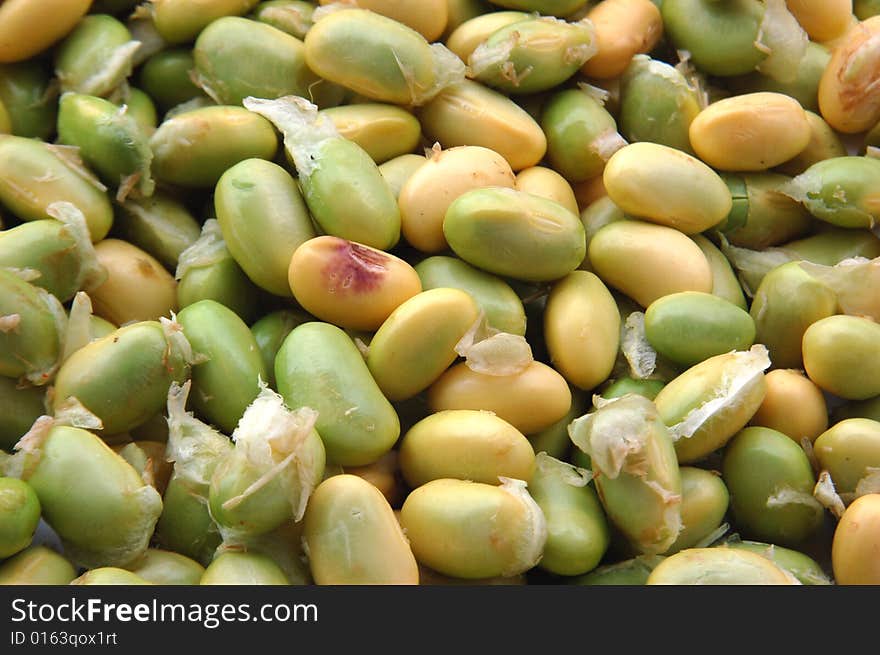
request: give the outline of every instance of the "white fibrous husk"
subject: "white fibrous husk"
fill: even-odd
[[[695,94],[701,109],[705,109],[710,104],[708,91],[706,89],[706,80],[704,75],[698,71],[691,61],[692,54],[686,50],[677,50],[677,55],[680,61],[675,65],[675,69],[681,74],[688,86]]]
[[[856,485],[853,496],[853,500],[862,496],[870,494],[875,494],[880,493],[880,468],[876,467],[866,467],[864,476],[860,479]]]
[[[205,221],[201,230],[200,237],[188,247],[179,254],[175,277],[179,281],[191,269],[210,266],[232,257],[225,243],[219,223],[216,219],[212,218]]]
[[[10,477],[27,480],[40,461],[43,444],[56,423],[55,419],[47,414],[37,418],[27,433],[20,438],[14,447],[14,454],[3,458],[0,473],[5,477]]]
[[[103,423],[99,417],[81,403],[79,399],[73,396],[70,396],[57,406],[54,415],[55,421],[57,425],[66,425],[92,431],[103,430]]]
[[[510,57],[514,49],[518,45],[520,37],[519,32],[513,31],[504,40],[490,45],[488,41],[484,41],[477,46],[468,58],[467,73],[468,77],[476,78],[489,69],[498,66],[503,77],[518,86],[520,80],[526,77],[532,71],[531,67],[527,68],[520,72],[516,71]]]
[[[115,48],[105,61],[102,68],[89,77],[77,84],[75,88],[67,86],[65,80],[61,75],[62,88],[79,93],[96,96],[103,96],[116,88],[124,81],[131,76],[134,58],[141,45],[140,41],[132,40]]]
[[[205,107],[212,106],[217,104],[214,100],[206,96],[198,96],[178,104],[173,107],[166,112],[163,120],[167,121],[179,115]]]
[[[536,566],[541,559],[548,534],[546,519],[541,509],[529,493],[527,489],[527,483],[521,480],[499,476],[500,489],[508,493],[521,503],[525,517],[521,532],[517,537],[514,549],[516,557],[502,573],[502,577],[509,577],[518,575]]]
[[[170,319],[166,317],[160,317],[159,321],[166,339],[167,347],[166,356],[166,360],[175,355],[179,356],[186,364],[190,366],[202,363],[208,360],[206,356],[194,352],[190,343],[184,333],[182,325],[177,322],[175,314],[172,311]]]
[[[691,547],[694,548],[704,548],[713,546],[723,538],[730,528],[729,523],[722,523],[719,527],[712,531]]]
[[[32,283],[41,278],[42,274],[39,270],[28,267],[18,268],[20,267],[3,267],[4,270],[14,275],[20,279],[26,282]],[[0,327],[0,331],[4,328]]]
[[[74,241],[76,251],[79,261],[79,269],[76,284],[77,288],[86,292],[91,291],[100,286],[106,281],[108,274],[106,269],[99,261],[92,242],[85,217],[81,211],[72,203],[64,201],[57,201],[48,205],[46,212],[49,216],[63,223],[66,231]]]
[[[629,365],[631,375],[636,379],[647,379],[655,372],[657,364],[657,354],[647,339],[645,331],[645,314],[641,312],[632,312],[626,319],[621,327],[621,351]]]
[[[802,505],[811,509],[819,515],[824,511],[823,505],[816,499],[812,493],[800,491],[787,486],[783,486],[775,489],[774,493],[769,496],[766,502],[767,508],[782,508],[791,505]]]
[[[292,411],[284,405],[283,398],[261,381],[261,391],[255,400],[249,405],[232,436],[235,446],[232,457],[241,457],[253,471],[259,474],[259,478],[238,496],[225,501],[223,505],[225,509],[232,509],[271,482],[279,481],[287,496],[291,506],[291,516],[296,523],[302,519],[310,495],[319,482],[323,471],[323,462],[318,462],[311,456],[312,452],[307,446],[307,440],[313,432],[318,415],[317,411],[306,406]],[[221,529],[225,539],[227,534]]]
[[[723,370],[721,381],[712,391],[711,395],[699,406],[690,411],[680,422],[668,427],[674,441],[691,437],[705,424],[715,416],[738,403],[740,399],[748,395],[763,378],[763,373],[771,364],[767,348],[762,344],[755,344],[747,351],[737,351],[732,353]]]
[[[792,83],[797,77],[800,65],[805,55],[810,38],[787,7],[784,0],[765,0],[765,11],[755,46],[759,50],[767,54],[766,58],[757,66],[757,70],[781,83]]]
[[[16,313],[0,316],[0,332],[5,334],[12,333],[17,333],[19,330],[21,322],[21,314]]]
[[[566,484],[570,486],[579,488],[587,486],[592,479],[592,472],[587,469],[581,468],[555,458],[549,455],[545,452],[541,452],[536,455],[535,464],[535,469],[547,475],[551,475],[559,479]]]
[[[530,346],[524,337],[502,332],[488,326],[483,312],[455,346],[455,352],[466,360],[466,366],[475,372],[495,376],[507,376],[519,374],[529,367],[533,361],[533,354]]]
[[[822,507],[826,508],[839,520],[845,511],[845,503],[837,492],[833,481],[828,471],[822,471],[813,490],[813,495],[816,500]]]
[[[599,104],[600,106],[604,107],[610,98],[610,92],[605,89],[583,82],[578,82],[576,87]]]
[[[46,306],[53,319],[58,340],[59,354],[63,349],[63,342],[67,327],[68,317],[63,305],[54,295],[39,287],[33,288]],[[60,357],[45,369],[28,371],[24,377],[27,381],[35,386],[41,386],[50,383],[62,362]]]
[[[141,44],[132,57],[132,65],[138,66],[154,55],[166,48],[167,44],[156,28],[149,7],[143,4],[137,6],[127,20],[126,25],[133,39]]]
[[[629,144],[614,128],[609,128],[598,135],[591,143],[589,147],[601,157],[606,162],[619,150]]]
[[[839,308],[845,314],[870,318],[880,323],[880,257],[869,260],[863,256],[844,260],[834,266],[826,266],[804,261],[799,263],[800,267],[812,277],[818,280],[833,290],[837,295]]]
[[[341,10],[356,8],[358,7],[357,0],[339,0],[316,7],[312,15],[312,22],[315,23],[321,20],[327,16]]]
[[[797,259],[782,249],[770,247],[760,251],[752,250],[732,245],[721,234],[721,250],[731,263],[744,290],[750,297],[754,297],[761,282],[766,274],[779,266]]]
[[[75,173],[94,187],[100,191],[106,192],[107,188],[84,163],[79,155],[80,149],[78,146],[73,146],[58,144],[45,144],[48,149],[54,154],[69,168]]]
[[[445,89],[464,80],[466,76],[466,66],[457,55],[452,52],[441,43],[434,43],[430,45],[433,67],[433,83],[427,89],[414,83],[414,75],[409,71],[407,66],[398,60],[398,64],[408,84],[411,95],[411,105],[416,107],[426,104]]]
[[[299,96],[288,95],[274,100],[256,98],[251,96],[243,99],[243,106],[250,111],[262,116],[272,123],[283,136],[285,148],[293,160],[300,178],[308,178],[320,164],[320,153],[322,144],[327,140],[342,138],[331,119],[325,115],[319,113],[316,105]]]
[[[200,494],[206,504],[211,477],[217,465],[233,451],[233,445],[230,439],[212,427],[195,418],[191,412],[186,411],[186,405],[192,382],[188,379],[182,386],[174,382],[169,388],[167,406],[169,432],[166,450],[166,460],[174,463],[173,478],[184,480],[191,493]]]

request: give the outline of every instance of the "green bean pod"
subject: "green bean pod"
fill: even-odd
[[[288,279],[288,269],[293,252],[304,242],[316,236],[307,207],[293,178],[277,164],[259,159],[248,159],[233,166],[222,175],[215,189],[214,203],[225,243],[236,261],[255,284],[275,295],[286,297],[292,296]]]
[[[20,137],[0,135],[0,202],[19,218],[26,221],[52,218],[48,208],[55,202],[68,201],[84,214],[93,243],[99,241],[106,236],[113,222],[113,210],[103,186],[87,177],[85,171],[65,159],[66,154],[54,147],[39,141]]]
[[[304,541],[308,549],[311,572],[316,583],[333,585],[376,584],[418,584],[419,576],[417,563],[409,544],[390,506],[378,489],[361,478],[351,475],[335,475],[318,485],[309,504],[304,520]],[[347,539],[339,539],[340,532],[347,534]]]
[[[731,509],[736,526],[745,534],[759,540],[788,545],[802,542],[820,528],[824,519],[824,509],[812,495],[816,480],[807,457],[798,444],[784,434],[768,428],[751,427],[738,432],[725,449],[722,465],[722,477],[731,495]]]
[[[31,547],[0,563],[0,586],[15,585],[66,585],[76,578],[76,571],[69,561],[55,551],[45,546],[39,545]]]
[[[586,248],[583,226],[576,215],[558,203],[534,195],[500,187],[473,190],[462,195],[450,205],[443,223],[443,230],[447,241],[459,257],[471,264],[491,273],[526,281],[547,281],[561,278],[575,270],[583,260]]]
[[[35,491],[40,501],[43,517],[62,539],[66,555],[76,563],[87,567],[122,566],[137,558],[146,550],[162,507],[161,498],[153,486],[144,484],[137,472],[95,435],[83,429],[54,424],[51,419],[36,423],[29,435],[19,442],[16,457],[21,457],[21,476]]]
[[[543,512],[528,492],[523,481],[505,478],[500,486],[452,479],[438,479],[421,486],[409,494],[401,510],[400,519],[417,561],[443,574],[466,579],[476,579],[499,576],[508,577],[520,574],[534,567],[540,560],[547,537],[547,527]]]
[[[680,473],[671,435],[651,401],[639,395],[627,395],[600,405],[599,409],[576,420],[569,426],[569,433],[574,444],[591,457],[596,491],[609,520],[621,531],[635,550],[643,554],[657,554],[665,552],[675,541],[682,527],[682,490]]]
[[[316,427],[326,448],[328,461],[344,466],[357,466],[369,464],[388,452],[397,440],[400,432],[398,416],[375,382],[359,350],[344,331],[328,323],[308,322],[294,329],[285,340],[275,360],[275,374],[279,391],[290,408],[311,407],[318,412]]]
[[[99,418],[103,427],[103,434],[112,435],[125,432],[144,423],[164,407],[168,390],[172,382],[180,382],[188,376],[191,350],[182,334],[180,325],[163,318],[161,322],[151,321],[138,322],[119,329],[107,336],[87,344],[73,354],[62,364],[55,381],[54,411],[57,411],[81,404]]]

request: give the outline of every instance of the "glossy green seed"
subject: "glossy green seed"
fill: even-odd
[[[87,571],[72,581],[70,585],[96,585],[100,586],[117,585],[123,586],[152,584],[139,576],[127,570],[121,568],[108,566],[95,568]]]
[[[194,11],[190,0],[161,0],[157,2],[150,2],[150,8],[153,21],[158,32],[164,41],[174,44],[192,42],[202,30],[221,17],[247,14],[260,0],[207,0],[200,3],[198,11]]]
[[[830,474],[837,492],[846,500],[865,493],[865,485],[870,489],[870,476],[880,469],[880,422],[863,418],[854,418],[838,422],[819,436],[814,443],[814,453],[822,469]]]
[[[774,366],[778,368],[800,368],[803,362],[801,342],[805,332],[810,325],[837,312],[837,296],[831,289],[805,272],[797,262],[790,262],[774,269],[765,275],[758,288],[750,310],[751,316],[755,321],[757,342],[767,346]]]
[[[147,136],[135,120],[116,105],[102,98],[74,93],[65,93],[59,103],[58,126],[59,143],[78,147],[82,159],[100,176],[101,180],[113,188],[122,187],[117,197],[124,197],[133,186],[139,194],[145,196],[151,196],[155,186],[150,173],[152,155]]]
[[[136,88],[129,88],[128,95],[123,102],[117,103],[126,105],[126,110],[129,116],[134,119],[144,133],[149,136],[154,132],[158,124],[157,110],[152,98],[143,91]]]
[[[547,157],[551,167],[572,183],[590,179],[602,173],[605,163],[615,151],[626,144],[618,133],[616,123],[612,115],[592,96],[580,90],[566,90],[553,95],[544,107],[541,120],[541,126],[547,137]]]
[[[0,270],[0,315],[4,328],[0,332],[0,375],[16,378],[22,377],[32,384],[40,386],[49,382],[57,371],[64,335],[64,313],[58,300],[43,290],[31,285],[7,270]]]
[[[421,126],[413,114],[400,107],[376,103],[361,103],[323,109],[321,113],[329,118],[342,136],[354,142],[363,148],[378,165],[397,157],[410,153],[416,149],[421,139]]]
[[[813,323],[804,331],[802,346],[804,367],[811,380],[824,390],[849,400],[863,400],[880,395],[880,325],[867,318],[855,316],[838,315],[824,318]]]
[[[621,135],[630,142],[646,141],[660,144],[694,154],[690,144],[689,131],[690,124],[701,110],[699,99],[696,91],[678,69],[664,62],[652,59],[646,55],[636,55],[620,80],[620,105],[619,118]]]
[[[193,389],[192,398],[193,406],[199,414],[228,434],[232,432],[248,406],[259,395],[259,380],[266,378],[265,368],[256,342],[247,325],[231,310],[213,300],[203,300],[186,307],[178,315],[178,320],[197,357],[204,356],[207,360],[194,365],[192,371]]]
[[[197,585],[205,571],[204,567],[197,562],[181,554],[154,548],[150,548],[139,558],[125,568],[149,583],[163,585]]]
[[[4,561],[0,566],[0,586],[13,585],[68,585],[76,576],[76,572],[73,566],[61,555],[47,547],[39,545],[31,547]]]
[[[152,486],[145,485],[135,470],[95,435],[83,429],[49,425],[31,434],[31,440],[21,444],[21,454],[27,459],[34,457],[33,465],[26,467],[25,478],[39,497],[44,518],[63,541],[66,553],[74,562],[88,567],[124,565],[141,555],[146,549],[162,507],[161,497]]]
[[[449,49],[455,53],[463,62],[467,62],[472,52],[495,32],[511,24],[530,18],[529,13],[518,11],[488,11],[484,9],[452,29],[444,41]]]
[[[164,331],[176,329],[151,320],[128,325],[79,349],[65,361],[59,370],[55,382],[54,408],[56,412],[67,406],[71,398],[75,398],[103,422],[103,434],[112,435],[125,432],[147,421],[164,407],[169,387],[173,381],[181,382],[188,374],[188,366],[180,349]]]
[[[10,557],[23,550],[30,545],[40,519],[41,509],[39,500],[35,492],[27,483],[15,478],[0,477],[0,559]]]
[[[203,95],[202,90],[194,84],[190,77],[190,71],[195,69],[195,63],[192,51],[187,48],[170,48],[161,51],[150,57],[141,67],[138,80],[139,85],[156,103],[163,112],[199,96]]]
[[[808,556],[798,551],[771,544],[745,540],[746,541],[731,540],[723,545],[726,547],[751,551],[769,559],[781,568],[787,571],[805,585],[828,585],[833,583],[819,564]]]
[[[734,350],[747,350],[755,341],[755,324],[748,312],[715,295],[696,292],[683,292],[665,296],[653,302],[647,309],[645,315],[645,333],[650,344],[659,354],[684,367],[691,366],[708,358]]]
[[[526,328],[526,317],[522,302],[513,289],[501,278],[481,270],[457,258],[439,255],[424,259],[414,267],[420,278],[423,290],[439,288],[455,288],[467,292],[477,303],[479,307],[485,314],[489,327],[511,334],[524,335]]]
[[[93,242],[97,242],[106,236],[113,222],[113,210],[108,196],[66,162],[58,151],[40,141],[12,136],[0,136],[0,202],[22,221],[53,218],[47,209],[55,202],[68,201],[83,213]]]
[[[803,204],[812,215],[819,219],[840,227],[851,228],[871,228],[880,216],[880,196],[876,190],[880,181],[880,161],[872,158],[849,156],[825,160],[815,164],[791,181],[785,192]]]
[[[504,188],[486,188],[467,192],[454,201],[447,211],[443,226],[444,235],[456,254],[469,263],[488,272],[527,281],[546,281],[560,278],[576,269],[583,259],[586,248],[583,227],[577,216],[557,203],[538,196]]]
[[[198,240],[202,228],[186,207],[169,195],[159,192],[148,198],[140,199],[130,198],[117,207],[117,216],[114,227],[118,235],[153,256],[172,272],[176,270],[181,253]]]
[[[469,77],[509,94],[525,94],[542,92],[562,84],[576,73],[585,62],[598,51],[594,26],[590,21],[568,22],[544,16],[526,19],[496,30],[471,53],[468,59]]]
[[[316,8],[312,3],[299,0],[266,0],[258,4],[252,15],[257,20],[272,26],[302,40],[313,24],[312,16]]]
[[[682,485],[682,530],[666,554],[673,554],[682,550],[693,547],[705,539],[720,526],[728,509],[729,501],[729,493],[720,476],[711,471],[692,467],[680,467]]]
[[[729,302],[742,309],[747,310],[748,308],[742,287],[729,261],[721,251],[708,239],[702,235],[694,235],[692,238],[702,251],[710,265],[713,281],[712,294]]]
[[[863,257],[870,259],[880,256],[880,238],[867,230],[838,228],[830,226],[818,234],[785,244],[782,248],[795,259],[800,259],[832,267],[845,259],[856,257]]]
[[[643,379],[621,378],[614,381],[606,387],[602,393],[602,397],[608,399],[617,398],[631,393],[641,395],[652,401],[666,384],[663,380]]]
[[[530,12],[536,12],[542,14],[563,17],[569,16],[585,6],[588,3],[584,0],[491,0],[493,4],[502,7]]]
[[[253,282],[270,293],[284,297],[292,297],[288,279],[288,269],[293,252],[304,242],[316,236],[309,212],[295,181],[283,168],[274,163],[259,159],[249,159],[235,165],[223,174],[215,189],[214,203],[225,243],[231,254]]]
[[[794,158],[775,168],[778,172],[793,176],[801,174],[811,166],[826,159],[847,156],[847,150],[837,132],[819,115],[810,111],[806,111],[807,122],[809,123],[811,132],[810,140],[804,150]],[[867,142],[870,133],[866,137]]]
[[[275,388],[274,362],[278,352],[287,336],[293,329],[302,324],[315,319],[303,311],[282,309],[265,315],[255,323],[250,328],[258,347],[267,376],[266,381],[270,388]]]
[[[582,575],[596,568],[610,545],[610,530],[601,505],[595,491],[588,483],[582,472],[568,464],[539,452],[529,487],[530,492],[546,518],[548,533],[540,568],[555,574],[569,576]]]
[[[249,158],[273,159],[278,143],[274,130],[269,122],[242,107],[216,106],[197,109],[180,114],[162,123],[149,141],[154,154],[153,172],[157,180],[182,186],[201,188],[214,186],[225,171],[235,164]]]
[[[55,54],[55,72],[60,81],[62,90],[103,97],[109,96],[132,72],[132,57],[139,46],[123,23],[108,15],[97,14],[84,17],[58,47]]]
[[[401,190],[409,178],[427,161],[424,156],[415,154],[405,154],[394,158],[385,162],[379,166],[379,170],[392,192],[395,198],[399,198]]]
[[[267,24],[234,16],[225,16],[214,21],[200,33],[193,50],[195,67],[194,80],[217,104],[238,105],[248,96],[271,99],[292,95],[314,98],[329,84],[312,73],[305,61],[305,47],[299,39]],[[340,99],[342,94],[340,88],[335,95]]]
[[[318,411],[317,429],[326,447],[328,461],[345,466],[359,466],[371,463],[390,450],[399,437],[400,427],[396,412],[376,384],[359,350],[345,332],[329,323],[311,322],[296,327],[285,340],[275,360],[275,373],[278,389],[290,408],[310,407]]]
[[[290,585],[289,580],[282,570],[270,557],[254,552],[241,552],[229,551],[218,556],[206,569],[199,584],[204,585]]]
[[[745,534],[760,540],[788,545],[801,542],[815,532],[822,525],[824,510],[811,495],[816,481],[807,456],[795,442],[784,434],[768,428],[753,427],[744,429],[733,438],[725,450],[721,473],[731,496],[731,508],[736,526]]]
[[[33,137],[48,140],[55,131],[57,108],[57,94],[50,85],[52,76],[44,63],[34,60],[9,64],[0,64],[0,100],[8,113],[11,126],[10,133],[21,137]]]

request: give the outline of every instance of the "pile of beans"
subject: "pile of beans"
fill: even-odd
[[[880,2],[873,0],[347,0],[338,3],[291,0],[6,0],[0,4],[0,507],[0,584],[880,584],[880,158]]]

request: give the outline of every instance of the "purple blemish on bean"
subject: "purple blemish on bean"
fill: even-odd
[[[351,293],[360,294],[367,293],[376,289],[387,272],[387,264],[389,257],[382,253],[349,241],[339,239],[335,245],[329,261],[321,271],[328,283],[328,292],[333,293]]]

